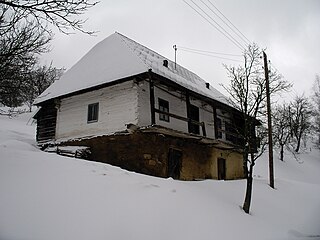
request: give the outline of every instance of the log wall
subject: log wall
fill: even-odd
[[[38,112],[35,117],[37,121],[36,139],[39,144],[46,143],[46,142],[55,141],[56,126],[57,110],[53,101],[51,101],[45,105],[41,107],[41,108]]]

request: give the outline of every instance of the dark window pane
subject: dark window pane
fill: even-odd
[[[222,136],[222,120],[219,118],[217,118],[217,138],[220,138],[221,140]]]
[[[158,100],[159,106],[159,110],[164,112],[168,112],[169,114],[169,102],[160,98]],[[165,114],[161,113],[159,113],[159,120],[160,120],[168,122],[170,121],[169,116]]]
[[[225,124],[226,140],[228,141],[232,141],[232,142],[234,141],[233,136],[233,129],[232,125],[228,122],[226,120]]]
[[[87,121],[88,123],[93,122],[94,122],[98,121],[99,105],[99,103],[95,103],[93,104],[89,104],[88,106],[88,110]]]
[[[190,114],[189,118],[194,121],[197,122],[199,122],[199,108],[193,105],[190,105],[190,107],[189,114]],[[192,122],[192,121],[190,122],[189,123],[189,133],[200,134],[200,127],[199,125]]]

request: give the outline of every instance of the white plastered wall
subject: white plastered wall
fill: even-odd
[[[81,94],[62,99],[58,111],[57,118],[56,139],[60,140],[92,136],[96,136],[115,133],[116,132],[126,130],[126,124],[132,123],[133,124],[137,124],[138,120],[137,112],[138,104],[137,89],[136,84],[132,81],[128,81],[126,82]],[[99,116],[97,122],[89,123],[87,121],[87,117],[88,105],[93,103],[99,103]]]

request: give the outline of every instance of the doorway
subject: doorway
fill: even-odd
[[[168,160],[168,177],[172,177],[174,179],[179,179],[180,177],[180,173],[182,165],[182,151],[171,148],[169,149]]]
[[[226,178],[226,160],[222,158],[218,158],[218,180],[225,180]]]

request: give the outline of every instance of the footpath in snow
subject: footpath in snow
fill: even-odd
[[[84,240],[121,239],[153,240],[162,239],[205,240],[210,239],[233,240],[239,239],[250,240],[320,240],[320,152],[314,149],[310,152],[300,155],[298,160],[287,154],[285,162],[280,162],[275,152],[275,190],[268,187],[268,164],[265,156],[258,160],[255,170],[255,174],[251,214],[247,215],[241,209],[245,191],[245,180],[229,181],[212,180],[189,182],[158,178],[138,174],[105,164],[64,157],[51,153],[42,152],[35,146],[35,126],[30,124],[31,114],[26,113],[10,119],[6,116],[0,116],[0,240],[47,240],[70,239]]]

